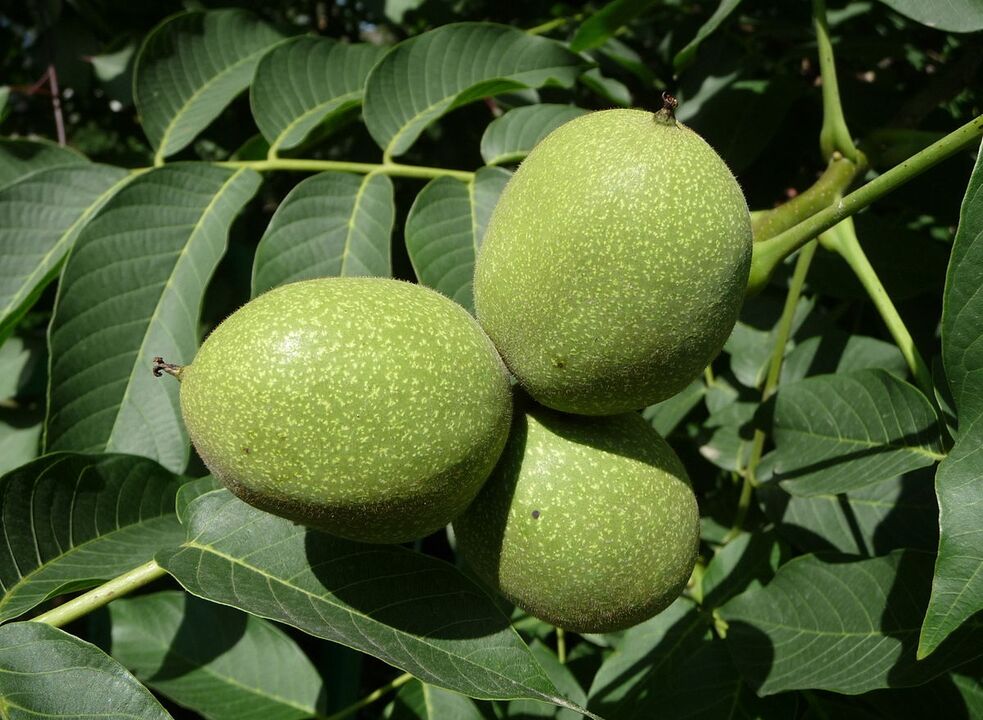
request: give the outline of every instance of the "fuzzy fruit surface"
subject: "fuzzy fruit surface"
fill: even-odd
[[[491,471],[505,443],[511,416],[512,395],[507,372],[488,338],[463,307],[420,285],[377,278],[329,278],[287,284],[256,298],[227,318],[205,341],[191,365],[181,370],[181,408],[191,439],[211,472],[244,501],[265,510],[343,537],[369,542],[401,542],[423,536],[445,525],[467,506]]]
[[[694,379],[722,348],[738,317],[750,269],[752,238],[749,214],[743,193],[725,163],[700,136],[667,116],[636,110],[609,110],[589,114],[562,125],[535,147],[507,185],[493,213],[476,262],[474,288],[476,315],[523,387],[540,403],[563,411],[592,415],[609,415],[636,409],[670,397]]]
[[[636,413],[600,418],[567,415],[529,404],[522,413],[518,407],[509,441],[497,466],[472,505],[453,524],[459,551],[481,578],[525,611],[550,623],[577,632],[608,632],[637,624],[666,608],[683,590],[695,565],[699,532],[698,506],[682,463],[663,439]]]

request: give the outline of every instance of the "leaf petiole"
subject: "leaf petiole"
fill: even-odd
[[[237,168],[249,168],[260,172],[284,170],[289,171],[314,172],[330,171],[347,172],[362,174],[382,174],[392,176],[430,179],[440,177],[451,177],[469,183],[474,177],[474,172],[443,168],[408,165],[393,162],[369,163],[307,159],[278,158],[254,161],[226,161],[214,163],[219,166]]]

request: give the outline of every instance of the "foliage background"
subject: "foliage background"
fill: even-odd
[[[673,401],[644,411],[684,459],[700,498],[706,573],[690,594],[701,606],[678,605],[639,629],[609,637],[566,637],[566,665],[557,663],[555,629],[518,613],[515,625],[562,694],[608,718],[659,717],[983,717],[983,636],[972,618],[933,673],[912,664],[940,530],[932,467],[905,466],[895,473],[834,465],[817,480],[833,484],[817,494],[791,494],[774,482],[758,490],[745,518],[740,516],[742,478],[755,429],[809,410],[809,395],[794,396],[794,379],[875,367],[905,378],[909,369],[864,289],[838,255],[820,248],[811,265],[787,350],[782,380],[791,390],[772,404],[759,401],[793,266],[786,263],[763,293],[748,300],[739,326],[708,374]],[[399,162],[468,171],[484,166],[480,143],[488,123],[509,109],[544,101],[597,109],[621,105],[657,108],[664,89],[681,99],[679,117],[703,135],[732,166],[754,210],[774,208],[812,185],[825,165],[818,141],[823,115],[816,41],[809,2],[765,0],[719,3],[732,12],[707,33],[717,2],[618,2],[628,24],[588,54],[597,65],[572,87],[524,90],[465,105],[433,123]],[[0,119],[3,136],[59,139],[47,83],[36,84],[51,64],[58,77],[66,143],[94,161],[129,168],[153,166],[154,154],[133,104],[132,75],[138,44],[165,18],[183,10],[243,7],[288,34],[307,33],[352,42],[390,45],[455,21],[489,21],[526,29],[547,26],[548,37],[573,42],[602,3],[394,0],[282,2],[123,3],[116,0],[39,0],[0,11],[0,81],[8,88]],[[173,716],[235,717],[263,691],[256,658],[280,657],[309,701],[324,718],[394,679],[394,669],[366,654],[178,593],[167,578],[66,628],[110,652],[156,692]],[[942,31],[898,13],[911,4],[884,1],[830,2],[829,13],[842,101],[850,129],[869,161],[868,180],[983,112],[979,3],[954,3],[966,11]],[[918,347],[934,369],[944,408],[942,315],[946,270],[974,157],[964,151],[911,181],[856,218],[857,235]],[[51,284],[0,349],[4,402],[0,410],[0,470],[12,470],[36,456],[46,406],[48,329],[58,290]],[[229,245],[205,293],[199,337],[250,297],[254,253],[277,207],[303,175],[265,173],[262,186],[230,226]],[[472,702],[416,681],[402,685],[389,717],[575,717],[572,711],[526,700]],[[778,664],[760,648],[796,640],[773,635],[763,645],[758,620],[795,617],[827,603],[836,611],[818,622],[834,626],[872,613],[869,645],[809,643]],[[250,160],[266,156],[244,93],[171,161]],[[355,111],[336,118],[284,156],[377,163],[381,152]],[[408,216],[427,180],[396,178],[391,267],[396,278],[417,279],[404,234]],[[451,545],[441,533],[413,549],[453,561]],[[174,679],[191,675],[213,700],[196,702]],[[5,477],[4,513],[16,512],[13,474]],[[220,636],[195,644],[193,628],[221,628]],[[877,655],[894,638],[906,660]],[[978,475],[962,502],[981,502]],[[185,475],[200,478],[206,471],[193,457]],[[361,717],[379,717],[383,703],[361,710]],[[303,711],[278,708],[283,717],[304,717]],[[40,483],[36,464],[23,482]],[[966,287],[983,279],[978,263]],[[904,444],[934,448],[935,439]],[[796,600],[783,608],[778,590]],[[870,475],[850,485],[850,473]],[[915,594],[910,607],[897,594]]]

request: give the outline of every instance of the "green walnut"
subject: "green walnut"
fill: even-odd
[[[719,352],[735,324],[744,296],[751,262],[752,236],[748,207],[738,183],[717,153],[696,133],[674,120],[669,106],[656,113],[621,109],[590,113],[560,126],[536,146],[509,182],[493,212],[475,265],[474,290],[476,316],[523,387],[540,403],[559,410],[586,415],[609,415],[636,409],[670,397],[691,382]]]
[[[261,509],[346,538],[368,542],[401,542],[421,537],[446,525],[469,504],[491,471],[507,440],[513,397],[507,371],[487,336],[463,308],[441,295],[419,285],[379,278],[331,278],[299,282],[279,287],[249,302],[216,327],[188,367],[157,366],[179,376],[181,410],[192,442],[211,472],[240,498]]]
[[[459,551],[480,578],[527,612],[562,628],[578,632],[606,632],[633,626],[666,608],[684,589],[696,561],[699,532],[698,507],[685,470],[675,453],[638,413],[599,418],[567,415],[531,405],[516,413],[509,441],[496,468],[471,506],[453,524]]]

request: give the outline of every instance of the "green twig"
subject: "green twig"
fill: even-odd
[[[784,259],[811,240],[840,222],[863,209],[942,161],[960,151],[983,134],[983,116],[979,116],[915,155],[812,216],[774,237],[754,244],[752,266],[748,289],[749,294],[766,286],[769,277]]]
[[[166,575],[166,571],[152,560],[121,575],[86,593],[74,598],[55,608],[34,618],[33,621],[45,623],[57,627],[61,627],[105,605],[114,600]]]
[[[813,22],[817,39],[819,63],[822,81],[823,115],[823,123],[820,135],[820,145],[824,158],[828,161],[838,152],[860,165],[864,164],[862,153],[856,147],[846,124],[839,93],[832,45],[827,21],[825,0],[812,0]]]
[[[852,219],[848,218],[821,236],[820,240],[824,247],[840,255],[847,262],[873,302],[905,360],[917,384],[924,393],[935,403],[934,385],[929,367],[917,349],[911,335],[862,248],[858,239]]]
[[[408,673],[404,673],[389,683],[378,688],[364,697],[339,711],[329,716],[326,720],[341,720],[354,714],[359,710],[377,701],[390,692],[398,688],[412,679],[412,675]]]
[[[280,170],[310,172],[333,171],[367,174],[374,173],[394,176],[429,179],[441,177],[452,177],[465,182],[472,181],[474,172],[443,168],[408,165],[389,162],[379,163],[367,163],[323,160],[278,158],[254,161],[229,161],[213,163],[220,166],[238,168],[250,168],[259,172]]]
[[[582,15],[578,14],[571,17],[559,17],[530,28],[525,31],[527,35],[543,35],[548,33],[555,29],[562,27],[571,22],[576,22],[582,19]]]
[[[566,661],[566,652],[565,631],[561,627],[556,627],[557,649],[557,656],[560,663],[565,665]]]
[[[817,241],[806,245],[799,254],[787,294],[782,314],[776,329],[776,334],[764,387],[762,391],[762,402],[767,401],[777,389],[781,373],[785,350],[790,337],[795,314],[809,268],[817,248]],[[742,502],[746,505],[750,503],[751,489],[759,484],[756,474],[758,465],[762,457],[766,433],[762,430],[756,429],[754,434],[752,448],[744,474],[744,484],[738,510],[737,518],[731,533],[739,532],[746,515],[747,507],[742,508]]]

